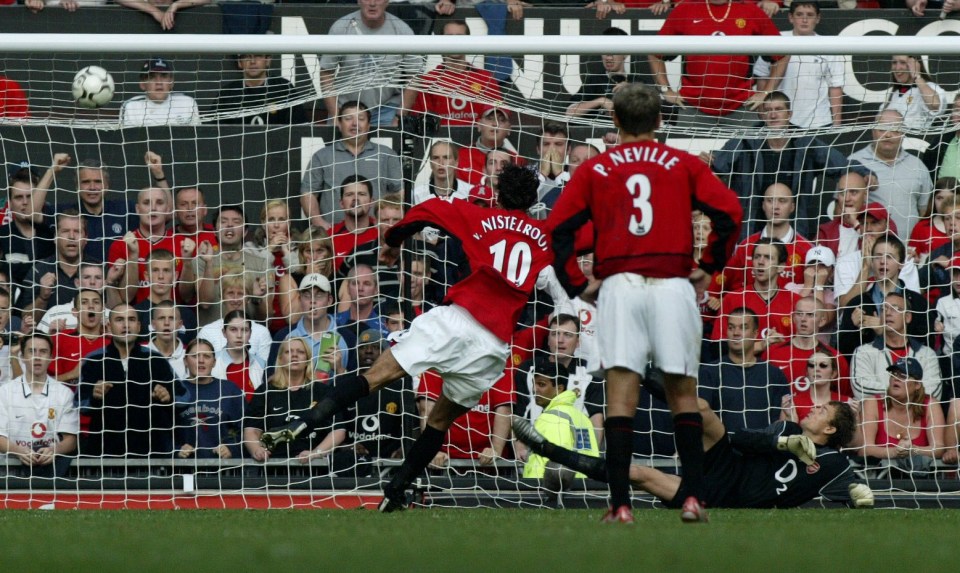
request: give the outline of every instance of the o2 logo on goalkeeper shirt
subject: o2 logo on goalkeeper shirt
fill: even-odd
[[[789,459],[775,474],[776,481],[783,484],[775,489],[778,495],[786,492],[788,488],[788,484],[796,478],[798,474],[798,470],[796,462],[794,459]]]
[[[641,174],[634,174],[626,181],[626,186],[631,196],[634,197],[632,204],[633,208],[639,211],[639,219],[637,212],[631,215],[628,228],[631,234],[638,236],[643,236],[649,233],[653,224],[653,209],[650,199],[652,189],[648,176]]]

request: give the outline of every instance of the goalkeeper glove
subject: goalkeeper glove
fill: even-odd
[[[848,490],[851,502],[854,508],[873,508],[875,502],[874,495],[871,489],[868,485],[861,483],[852,483],[848,486]]]
[[[777,449],[781,451],[786,451],[793,454],[808,466],[813,464],[816,459],[816,446],[809,437],[802,435],[793,435],[789,436],[782,436],[777,439]]]

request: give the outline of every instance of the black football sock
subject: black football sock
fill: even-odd
[[[312,408],[300,417],[315,427],[328,424],[333,416],[349,407],[370,393],[369,384],[364,375],[336,380],[334,385],[327,395]]]
[[[632,461],[633,431],[633,419],[628,417],[609,417],[604,421],[605,435],[607,446],[606,470],[610,493],[610,502],[612,508],[631,505],[629,474],[629,468]]]
[[[543,456],[550,460],[581,473],[592,479],[603,482],[607,481],[606,461],[602,458],[584,455],[562,447],[548,441],[543,447]]]
[[[682,479],[685,485],[685,490],[696,496],[698,500],[702,500],[704,454],[703,445],[703,424],[702,415],[698,413],[680,413],[673,417],[675,441],[682,469]]]
[[[434,428],[428,424],[405,457],[404,461],[395,475],[385,489],[388,497],[396,497],[402,494],[424,470],[440,450],[444,442],[446,432]]]

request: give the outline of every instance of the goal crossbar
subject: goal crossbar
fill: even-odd
[[[180,54],[215,53],[248,53],[254,45],[258,53],[269,54],[299,53],[344,54],[459,54],[463,53],[508,55],[529,53],[550,55],[567,54],[599,55],[613,53],[704,54],[726,54],[869,55],[899,53],[937,55],[950,55],[960,53],[960,44],[955,36],[877,36],[877,43],[858,36],[780,37],[772,41],[770,37],[662,36],[652,35],[616,36],[511,36],[509,43],[497,36],[457,36],[455,42],[443,36],[216,35],[186,34],[173,36],[150,34],[6,34],[0,35],[0,53],[51,53],[60,52],[83,53],[157,53]]]

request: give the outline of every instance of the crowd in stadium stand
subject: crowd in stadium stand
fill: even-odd
[[[579,166],[601,152],[601,142],[574,141],[569,126],[553,117],[536,129],[536,158],[519,154],[514,111],[502,107],[501,81],[453,54],[430,72],[411,56],[322,56],[320,83],[329,96],[316,103],[339,132],[336,141],[311,155],[299,188],[265,201],[207,205],[203,187],[178,185],[165,158],[151,151],[129,169],[145,169],[153,183],[121,201],[107,200],[112,171],[97,157],[76,157],[54,148],[47,166],[6,160],[6,190],[0,218],[0,450],[19,460],[28,475],[67,475],[72,456],[248,459],[327,459],[329,472],[369,476],[374,459],[402,457],[442,389],[443,380],[431,372],[361,401],[353,411],[274,452],[263,447],[258,437],[322,398],[340,374],[367,370],[414,317],[443,302],[445,293],[465,274],[463,246],[443,228],[427,228],[400,250],[384,244],[383,234],[412,205],[428,201],[469,201],[488,207],[496,205],[498,174],[507,163],[532,169],[542,181],[532,215],[544,220]],[[842,59],[821,57],[688,57],[681,85],[671,86],[660,55],[650,54],[651,83],[659,86],[669,126],[763,126],[755,137],[731,139],[699,156],[739,196],[745,212],[742,242],[699,300],[704,329],[699,391],[728,429],[761,428],[780,419],[796,421],[828,400],[849,401],[861,415],[861,431],[850,453],[910,472],[929,472],[937,460],[956,464],[960,404],[953,380],[960,366],[960,139],[949,133],[919,157],[905,147],[905,136],[960,122],[960,96],[951,102],[918,56],[893,55],[886,99],[868,127],[869,143],[847,156],[804,128],[841,126]],[[490,467],[499,459],[528,460],[528,450],[510,435],[510,414],[526,417],[570,448],[594,454],[603,450],[604,383],[595,340],[597,309],[589,300],[569,299],[555,278],[544,280],[520,321],[502,380],[452,430],[434,468],[465,458]],[[589,2],[599,19],[643,6],[667,17],[662,34],[705,34],[719,25],[727,34],[779,35],[768,15],[788,10],[793,35],[813,35],[822,13],[816,1],[794,0],[787,9],[772,1]],[[276,64],[268,55],[244,54],[234,60],[244,78],[223,87],[211,110],[227,124],[284,125],[310,121],[290,83],[273,75]],[[153,57],[143,64],[139,84],[144,94],[123,102],[122,126],[198,124],[201,109],[191,95],[174,91],[174,62]],[[419,185],[403,179],[403,153],[370,139],[377,130],[427,123],[476,129],[473,141],[434,140],[425,152],[428,175]],[[624,70],[624,55],[607,55],[596,73],[557,108],[569,118],[608,119],[612,97],[625,83],[643,80]],[[665,403],[644,393],[636,422],[636,455],[671,457],[675,452]],[[359,0],[359,10],[337,20],[330,34],[414,34],[404,20],[385,11],[389,0]],[[437,34],[470,34],[451,1],[410,3],[435,14]],[[0,118],[26,117],[29,92],[0,74]],[[207,1],[119,2],[172,28],[175,12]],[[694,212],[694,254],[698,259],[712,226],[708,215]],[[405,90],[362,83],[363,79],[388,69]],[[960,2],[907,1],[916,15],[933,8],[960,9]],[[56,5],[72,11],[85,2],[26,0],[35,13]],[[531,455],[524,477],[543,477],[548,463]],[[581,270],[592,277],[589,244],[579,253]],[[510,0],[501,7],[519,19],[526,3]],[[51,204],[52,189],[66,190],[69,201]]]

